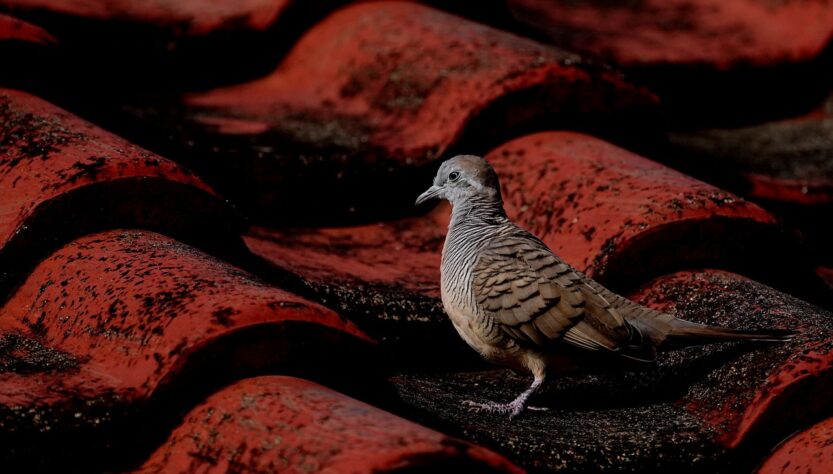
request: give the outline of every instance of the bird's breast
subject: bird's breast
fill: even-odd
[[[444,308],[455,329],[463,340],[473,349],[486,359],[494,363],[514,368],[518,370],[523,370],[525,366],[521,358],[520,347],[509,338],[493,324],[489,324],[488,317],[478,314],[468,307],[460,305],[443,297]]]

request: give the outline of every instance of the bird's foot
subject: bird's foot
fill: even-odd
[[[513,402],[505,403],[489,402],[483,403],[466,400],[462,403],[467,406],[469,411],[480,413],[492,413],[496,414],[509,415],[510,420],[518,416],[526,409],[533,411],[548,411],[549,409],[545,407],[526,406],[523,400],[514,400]]]

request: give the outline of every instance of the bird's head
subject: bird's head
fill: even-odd
[[[498,177],[491,165],[483,158],[472,155],[458,155],[442,163],[431,187],[419,196],[416,201],[417,205],[434,198],[446,199],[453,205],[459,204],[472,200],[501,203],[502,199]]]

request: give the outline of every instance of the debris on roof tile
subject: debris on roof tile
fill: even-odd
[[[336,0],[214,2],[206,0],[110,1],[0,0],[0,447],[2,469],[17,472],[314,472],[531,471],[730,472],[826,469],[833,380],[833,261],[829,149],[833,3],[738,0],[605,1],[451,0],[353,2]],[[717,344],[662,354],[655,367],[636,372],[624,363],[552,379],[532,404],[549,408],[515,418],[467,412],[461,401],[509,400],[528,384],[526,377],[488,365],[457,336],[439,303],[440,255],[449,218],[448,205],[417,209],[412,202],[429,183],[440,160],[459,153],[484,154],[500,174],[507,212],[574,266],[634,300],[694,321],[738,328],[774,327],[799,331],[785,344]]]
[[[770,447],[829,407],[828,389],[833,358],[830,313],[738,275],[712,270],[679,272],[653,281],[631,296],[641,302],[698,322],[748,328],[761,327],[795,328],[802,331],[796,340],[782,345],[718,344],[661,354],[657,367],[638,372],[614,371],[555,378],[531,404],[550,409],[546,412],[530,412],[510,422],[505,416],[469,413],[462,404],[462,400],[510,400],[530,382],[503,369],[477,372],[444,373],[441,366],[418,372],[405,372],[391,379],[405,402],[417,409],[423,423],[489,446],[523,466],[531,469],[589,472],[605,469],[629,472],[742,472],[749,471]]]
[[[116,227],[144,227],[161,231],[197,245],[228,255],[236,250],[242,225],[239,218],[225,200],[216,194],[195,175],[183,167],[134,145],[38,98],[19,91],[0,89],[0,193],[4,197],[0,203],[0,300],[15,286],[35,262],[71,239],[98,230]]]
[[[833,94],[810,113],[795,117],[737,128],[720,128],[669,133],[669,137],[680,169],[755,200],[780,215],[785,223],[800,230],[819,262],[829,266],[833,265],[833,248],[829,245],[833,237],[833,164]]]
[[[152,455],[136,473],[200,472],[404,472],[448,472],[519,473],[523,471],[495,453],[418,425],[309,381],[285,376],[245,379],[212,395],[190,412],[157,452]]]
[[[148,98],[177,91],[200,89],[249,79],[267,73],[273,65],[311,25],[347,0],[250,0],[230,2],[203,0],[164,0],[149,2],[129,1],[0,0],[0,12],[45,30],[59,42],[60,48],[50,48],[46,57],[27,58],[25,54],[13,55],[13,63],[32,73],[51,74],[51,78],[28,73],[22,83],[27,88],[87,116],[98,104],[86,99],[94,95],[104,104],[127,97],[140,102]]]
[[[797,241],[791,239],[770,213],[747,201],[598,139],[571,132],[544,132],[515,139],[486,155],[499,174],[508,216],[541,238],[567,262],[623,292],[650,279],[678,269],[712,266],[738,271],[812,298],[827,292]],[[449,208],[442,206],[424,216],[353,227],[301,229],[254,228],[244,239],[251,250],[283,270],[281,283],[338,309],[380,339],[404,344],[408,338],[440,344],[446,340],[456,347],[458,342],[439,304],[439,260],[448,220]],[[773,248],[779,248],[784,260],[776,269],[767,256]]]
[[[803,424],[812,421],[822,407],[828,405],[828,397],[821,395],[833,376],[833,342],[830,312],[736,274],[713,270],[680,272],[659,278],[629,296],[641,303],[700,323],[739,328],[755,328],[772,327],[796,330],[800,333],[789,343],[751,345],[725,344],[701,348],[692,348],[670,354],[666,360],[668,364],[693,364],[677,374],[686,387],[679,402],[713,427],[718,440],[723,446],[743,450],[758,443],[771,446]]]
[[[646,124],[656,105],[652,95],[625,82],[617,71],[583,60],[579,56],[410,2],[375,2],[351,5],[332,14],[307,32],[273,73],[258,80],[186,96],[182,102],[161,113],[157,104],[129,108],[137,119],[129,134],[170,156],[182,157],[221,191],[263,222],[313,224],[365,220],[407,211],[411,206],[416,176],[427,176],[426,165],[456,149],[485,151],[502,140],[527,129],[554,126],[592,129],[632,138],[639,134],[627,132],[637,116]],[[650,125],[640,129],[649,135]]]
[[[145,231],[115,230],[79,238],[42,261],[0,310],[0,367],[0,435],[4,466],[38,466],[41,471],[67,465],[79,469],[116,469],[151,446],[155,437],[193,398],[243,376],[277,370],[312,374],[339,373],[350,362],[360,360],[370,340],[350,322],[328,309],[267,284],[256,277],[173,239]]]
[[[783,229],[771,213],[737,196],[593,137],[569,132],[543,132],[511,141],[490,152],[487,157],[501,176],[508,212],[518,223],[543,239],[553,250],[579,269],[615,288],[627,290],[651,278],[674,270],[717,265],[801,294],[796,279],[812,287],[803,297],[819,291],[810,258],[802,254],[798,241]],[[789,255],[783,265],[795,265],[789,277],[783,278],[761,259],[775,247]]]
[[[833,5],[829,2],[764,2],[753,0],[642,0],[625,2],[553,0],[507,0],[519,21],[531,26],[556,44],[588,56],[598,58],[624,69],[632,80],[647,85],[663,99],[665,110],[674,123],[719,126],[736,125],[800,113],[830,91],[831,50],[828,45],[833,37]]]
[[[670,138],[674,147],[696,162],[690,165],[714,181],[727,180],[733,177],[744,182],[743,194],[753,198],[808,206],[833,203],[833,94],[824,103],[811,113],[792,118],[738,128],[716,129],[671,133]]]
[[[833,426],[833,418],[823,421],[791,437],[775,449],[773,453],[766,459],[756,472],[760,474],[781,474],[822,473],[829,472],[833,466]]]

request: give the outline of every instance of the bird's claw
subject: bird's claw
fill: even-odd
[[[526,409],[533,411],[548,411],[549,409],[545,407],[541,407],[525,406],[523,402],[517,401],[506,403],[486,402],[484,403],[466,400],[462,403],[467,406],[469,412],[482,413],[480,412],[509,415],[510,421],[519,415]]]

